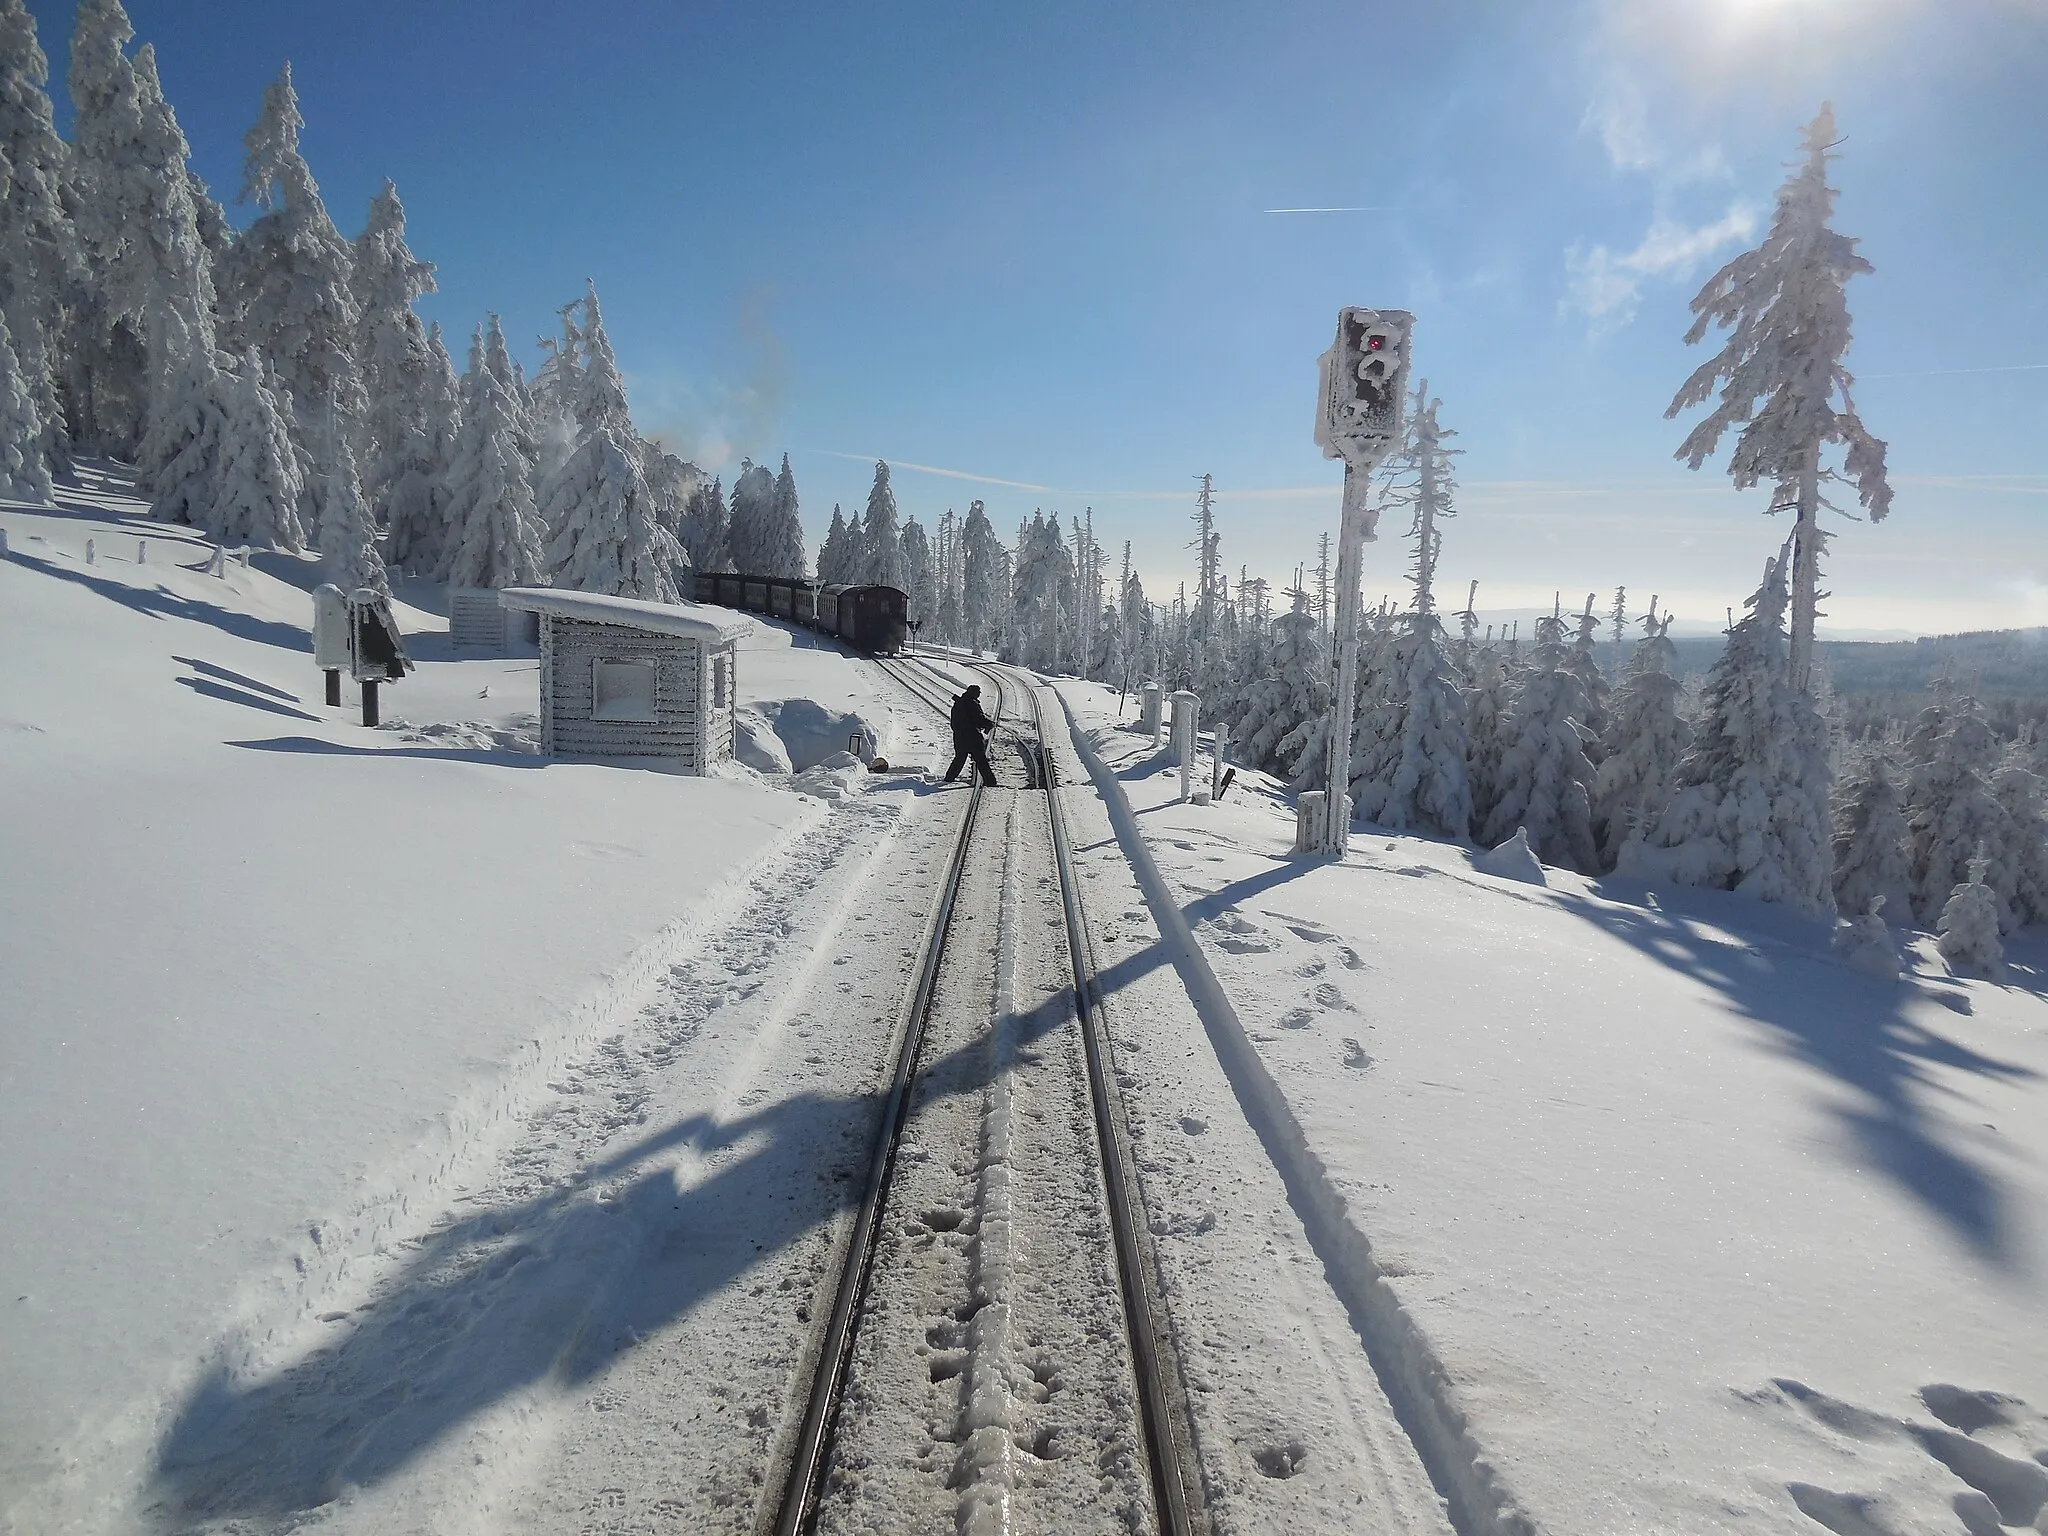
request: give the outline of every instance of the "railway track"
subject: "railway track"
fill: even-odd
[[[780,1536],[868,1528],[878,1516],[902,1529],[953,1526],[966,1533],[1113,1527],[1182,1536],[1207,1529],[1190,1422],[1136,1188],[1127,1130],[1113,1085],[1094,958],[1034,681],[999,665],[978,662],[1025,777],[1024,789],[973,787],[904,1021],[895,1071],[861,1206],[851,1231],[770,1528]],[[923,659],[881,663],[911,695],[943,717],[959,683]]]

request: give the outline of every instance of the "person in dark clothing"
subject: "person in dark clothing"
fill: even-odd
[[[944,780],[953,782],[965,764],[971,757],[984,785],[993,786],[998,781],[986,755],[985,734],[995,729],[995,722],[986,715],[981,706],[979,685],[970,685],[954,701],[950,711],[950,719],[955,755]]]

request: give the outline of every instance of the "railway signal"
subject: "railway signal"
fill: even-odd
[[[1338,670],[1328,733],[1328,785],[1316,851],[1340,856],[1346,851],[1350,819],[1349,764],[1359,645],[1362,545],[1376,537],[1377,510],[1370,506],[1371,479],[1377,466],[1399,443],[1414,318],[1409,312],[1349,306],[1340,309],[1335,342],[1320,358],[1319,407],[1314,435],[1326,458],[1342,458],[1345,470],[1339,550],[1336,629]]]

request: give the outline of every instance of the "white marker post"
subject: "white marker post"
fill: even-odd
[[[1336,628],[1338,670],[1328,735],[1328,790],[1319,852],[1340,857],[1346,852],[1350,819],[1349,762],[1358,664],[1363,543],[1376,538],[1377,511],[1370,504],[1371,478],[1378,465],[1399,443],[1414,317],[1406,311],[1346,307],[1340,310],[1335,343],[1320,359],[1320,397],[1315,437],[1326,458],[1340,458],[1346,463],[1339,548]]]

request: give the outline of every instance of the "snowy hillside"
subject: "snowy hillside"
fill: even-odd
[[[1535,882],[1485,873],[1467,848],[1362,828],[1342,864],[1292,860],[1293,809],[1262,774],[1249,774],[1216,806],[1178,804],[1179,772],[1118,714],[1116,695],[1092,684],[1062,683],[1126,851],[1150,855],[1226,998],[1203,1022],[1225,1061],[1248,1045],[1238,1091],[1271,1154],[1337,1211],[1323,1256],[1360,1288],[1364,1334],[1453,1432],[1501,1511],[1550,1532],[1979,1532],[2048,1526],[2048,972],[2040,930],[2011,937],[2006,985],[1951,976],[1925,935],[1915,938],[1898,982],[1853,969],[1831,950],[1829,928],[1748,899],[1522,866]]]
[[[319,1331],[322,1297],[410,1236],[506,1134],[558,1094],[557,1065],[618,1026],[701,927],[738,899],[749,869],[817,829],[829,802],[738,771],[725,780],[549,761],[534,756],[535,659],[452,659],[432,586],[400,586],[396,606],[420,668],[384,694],[385,729],[360,726],[351,684],[344,708],[325,708],[306,633],[320,562],[272,554],[207,575],[209,548],[195,531],[158,524],[93,474],[89,493],[59,512],[0,507],[9,553],[0,563],[0,773],[10,812],[0,824],[0,1266],[10,1282],[0,1317],[0,1529],[103,1529],[139,1483],[179,1396],[208,1363]],[[912,746],[865,668],[764,624],[741,647],[741,701],[765,713],[861,714],[885,746]]]

